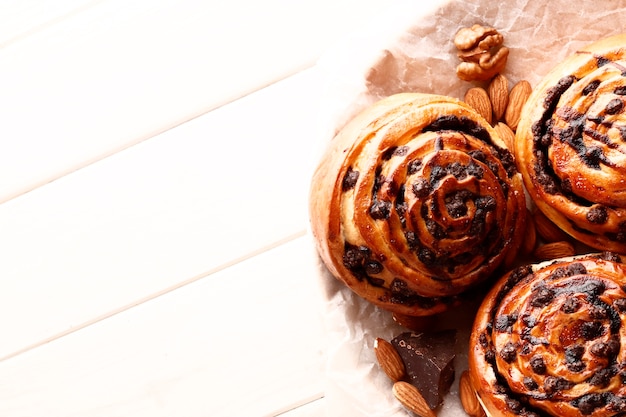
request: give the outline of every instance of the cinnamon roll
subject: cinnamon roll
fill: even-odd
[[[488,415],[495,416],[613,416],[626,414],[626,350],[622,343],[626,338],[626,266],[619,255],[612,251],[599,254],[587,254],[519,267],[504,275],[488,293],[478,311],[470,338],[469,367],[472,382]]]
[[[330,143],[313,176],[310,195],[311,228],[321,257],[331,273],[362,297],[394,313],[411,316],[427,316],[444,311],[468,290],[487,279],[511,251],[516,251],[520,244],[526,217],[526,208],[521,177],[517,171],[512,156],[491,126],[469,106],[451,97],[414,93],[401,93],[379,101],[354,118]]]
[[[526,188],[539,209],[558,226],[579,241],[599,250],[608,250],[626,253],[626,110],[626,35],[619,35],[598,41],[576,52],[554,68],[535,88],[524,109],[517,130],[514,150],[518,167],[523,176]]]

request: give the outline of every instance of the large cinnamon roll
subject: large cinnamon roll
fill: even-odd
[[[490,125],[467,105],[450,97],[404,92],[384,99],[359,114],[332,140],[313,176],[310,197],[311,227],[322,259],[332,274],[364,298],[386,309],[402,315],[421,316],[442,312],[467,290],[486,280],[511,252],[519,247],[524,227],[526,210],[521,177],[517,171],[512,156]]]
[[[530,195],[540,210],[561,228],[581,242],[598,249],[626,253],[626,82],[626,34],[600,40],[578,51],[554,68],[535,88],[524,109],[517,130],[515,146],[516,161]]]
[[[626,414],[626,347],[621,345],[626,338],[626,266],[618,254],[609,252],[598,254],[580,255],[517,268],[503,276],[485,298],[477,314],[470,339],[469,368],[472,382],[488,414],[492,416],[613,416]]]

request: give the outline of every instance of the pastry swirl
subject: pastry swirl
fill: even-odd
[[[599,254],[579,255],[538,264],[522,266],[504,275],[487,295],[478,311],[470,338],[469,367],[472,382],[489,416],[606,416],[623,415],[626,410],[626,349],[621,345],[626,336],[626,266],[616,253],[606,252]]]
[[[517,171],[512,156],[490,125],[466,104],[449,97],[415,93],[402,93],[384,99],[367,109],[350,122],[331,142],[313,176],[310,199],[311,225],[320,256],[332,274],[364,298],[390,311],[411,316],[429,315],[443,311],[465,291],[483,281],[501,264],[506,254],[519,248],[526,210],[521,177]]]
[[[594,43],[578,51],[558,65],[537,85],[523,110],[516,134],[515,150],[516,160],[529,194],[540,210],[557,225],[579,241],[599,250],[611,250],[626,254],[626,110],[626,35],[618,35]]]

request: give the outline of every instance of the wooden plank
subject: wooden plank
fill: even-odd
[[[0,49],[0,147],[0,202],[5,201],[125,148],[149,138],[174,126],[310,66],[338,38],[364,25],[386,5],[378,1],[334,0],[295,2],[286,0],[213,2],[201,2],[193,0],[108,0],[98,2],[53,24],[43,26],[27,36]]]
[[[311,252],[311,242],[308,236],[296,240],[76,332],[0,363],[0,416],[57,417],[74,416],[105,417],[128,416],[140,417],[201,416],[224,417],[238,416],[261,417],[276,415],[288,405],[301,404],[321,397],[322,379],[320,367],[322,342],[319,315],[320,302]]]
[[[20,197],[0,205],[0,277],[0,317],[17,319],[0,319],[0,333],[4,335],[0,348],[0,358],[10,356],[39,343],[60,336],[196,278],[221,269],[249,256],[259,250],[303,233],[307,226],[307,203],[312,149],[316,146],[314,123],[319,85],[317,71],[308,70],[171,130],[143,143]]]

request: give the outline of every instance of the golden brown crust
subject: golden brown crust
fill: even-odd
[[[330,272],[367,300],[396,313],[415,316],[434,314],[443,311],[465,291],[486,279],[502,261],[508,251],[516,250],[520,245],[526,214],[521,178],[509,153],[493,128],[469,106],[450,97],[405,92],[389,97],[375,104],[356,117],[333,139],[313,176],[310,199],[310,214],[312,230],[320,255]]]
[[[626,108],[626,35],[622,34],[601,40],[578,51],[558,65],[536,86],[524,109],[517,130],[515,145],[516,161],[529,194],[540,210],[557,225],[579,241],[598,249],[626,253]]]
[[[470,335],[469,369],[472,382],[489,415],[503,417],[548,415],[568,417],[623,415],[626,410],[626,350],[621,345],[626,333],[626,268],[621,257],[615,253],[581,255],[520,267],[504,275],[489,292],[479,309]]]

